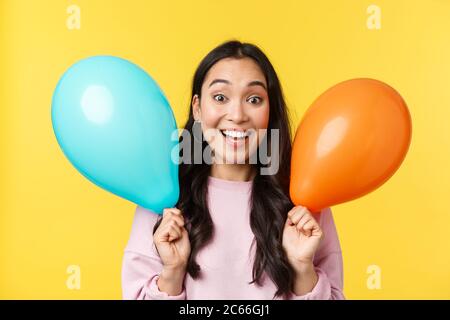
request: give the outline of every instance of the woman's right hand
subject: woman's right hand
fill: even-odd
[[[176,208],[169,208],[163,210],[163,217],[161,223],[158,227],[153,236],[154,243],[162,261],[164,270],[185,270],[187,265],[191,249],[188,233],[184,226],[184,218],[180,210]]]

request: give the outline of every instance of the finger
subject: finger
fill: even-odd
[[[304,229],[308,228],[311,232],[311,235],[320,236],[324,235],[323,234],[323,232],[320,226],[317,222],[317,221],[313,219],[314,220],[312,220],[306,224],[305,223]]]
[[[287,215],[289,218],[293,216],[293,215],[305,207],[301,206],[300,204],[299,206],[295,206],[289,210],[288,214]]]
[[[163,209],[163,217],[167,215],[182,215],[181,211],[179,209],[175,208],[167,208]]]
[[[172,217],[168,218],[167,219],[164,223],[162,223],[160,227],[163,229],[161,230],[167,230],[171,227],[173,227],[179,229],[180,227],[177,221]]]
[[[169,209],[165,209],[165,210],[163,213],[163,221],[160,223],[165,225],[169,223],[173,220],[177,222],[179,226],[184,226],[184,218],[181,214],[177,214],[172,211]]]
[[[180,228],[174,226],[170,226],[168,230],[168,241],[170,242],[178,239],[181,238],[181,232]]]
[[[299,229],[303,227],[306,222],[312,219],[312,218],[309,214],[305,213],[296,224],[297,229]]]
[[[154,235],[154,240],[158,242],[163,242],[172,241],[175,236],[176,238],[176,228],[178,228],[176,224],[174,225],[176,226],[170,225],[160,225]]]
[[[287,218],[285,223],[287,224],[285,225],[292,226],[294,225],[290,219],[289,217]]]
[[[185,223],[184,218],[181,216],[177,215],[173,215],[171,216],[169,221],[175,221],[179,227],[184,227]]]
[[[297,225],[300,220],[304,215],[308,213],[308,210],[306,208],[302,207],[300,209],[295,211],[290,218],[290,219],[293,223],[293,224]]]
[[[178,218],[173,216],[169,218],[168,218],[166,222],[165,222],[163,226],[164,228],[173,226],[171,227],[179,228],[184,227],[184,222]]]
[[[290,218],[294,213],[297,207],[293,207],[292,209],[288,211],[285,223],[290,226],[294,225],[293,224],[292,220]]]
[[[182,215],[181,209],[180,211],[178,208],[169,208],[170,211],[176,215]]]
[[[308,215],[304,215],[298,223],[297,222],[296,229],[300,232],[301,232],[306,235],[309,236],[309,232],[304,228],[305,224],[309,223],[309,220],[310,222],[312,218]]]
[[[318,226],[313,220],[309,220],[304,224],[302,229],[304,230],[305,235],[310,236],[312,235],[314,230],[318,228]]]
[[[163,211],[163,218],[166,218],[167,216],[171,215],[171,211],[170,208],[165,208]]]
[[[299,207],[294,207],[290,209],[287,214],[287,217],[290,218],[297,209]]]

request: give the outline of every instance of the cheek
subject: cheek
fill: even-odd
[[[221,114],[217,111],[212,110],[208,108],[208,109],[205,108],[202,113],[202,119],[201,117],[202,127],[203,133],[205,138],[209,143],[213,142],[217,132],[216,128],[218,127],[221,118]]]
[[[252,123],[255,129],[257,134],[251,138],[250,143],[250,153],[255,152],[258,146],[262,141],[267,132],[267,131],[263,129],[267,129],[269,124],[269,109],[270,111],[269,105],[266,105],[254,110],[255,111],[252,115]]]
[[[202,111],[202,116],[201,120],[204,125],[205,128],[216,128],[218,125],[222,116],[221,111],[216,108],[212,108],[208,106],[206,106]]]
[[[266,129],[268,128],[269,120],[269,111],[270,109],[268,105],[264,106],[261,106],[263,107],[255,110],[255,111],[252,115],[252,122],[254,125],[256,129]]]

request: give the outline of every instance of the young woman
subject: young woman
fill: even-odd
[[[184,161],[179,168],[180,198],[175,208],[166,208],[161,216],[139,206],[136,211],[130,238],[124,254],[122,273],[123,299],[343,299],[343,265],[340,245],[330,208],[314,214],[304,207],[293,205],[289,197],[291,135],[286,106],[277,74],[265,54],[255,45],[231,40],[212,50],[201,62],[194,75],[189,117],[184,127],[192,141],[190,148],[181,147]],[[265,161],[259,152],[264,140],[268,143],[270,161]],[[195,148],[200,147],[201,162],[196,159]],[[212,161],[204,161],[209,149]],[[190,140],[181,135],[180,145]],[[273,166],[270,175],[263,171]]]

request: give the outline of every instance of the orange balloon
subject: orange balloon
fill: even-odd
[[[402,97],[392,87],[373,79],[352,79],[335,85],[318,97],[306,112],[297,129],[293,145],[291,169],[290,196],[295,205],[303,205],[313,212],[317,212],[327,207],[358,198],[376,189],[389,179],[399,167],[405,157],[410,144],[412,128],[410,113]]]

